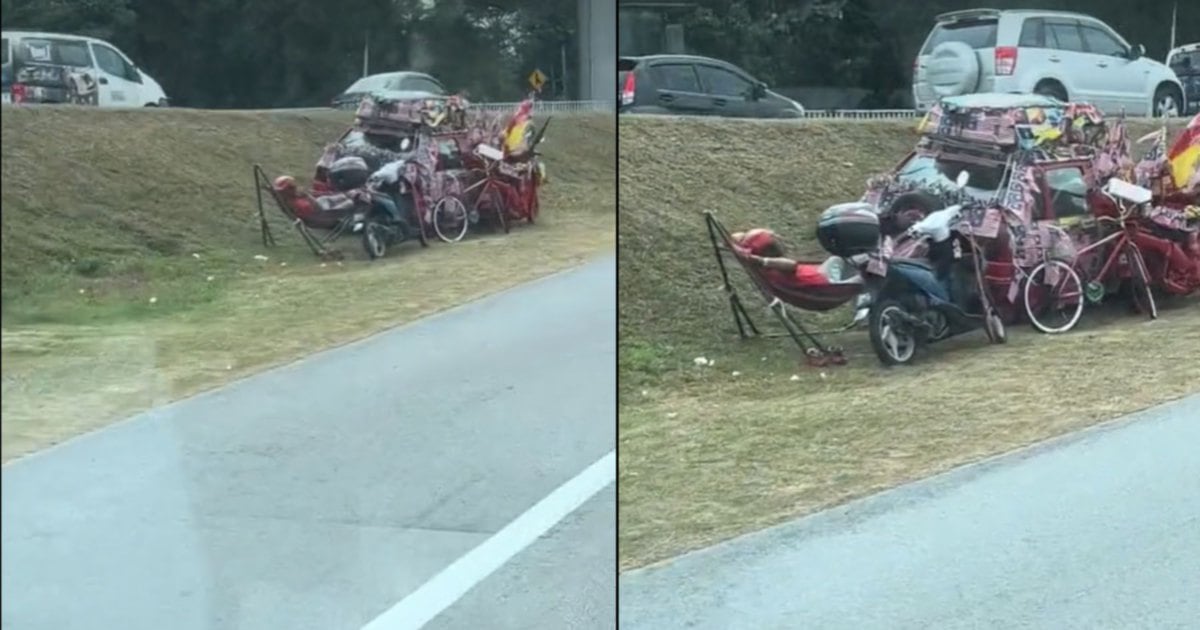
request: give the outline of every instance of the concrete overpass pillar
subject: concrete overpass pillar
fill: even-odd
[[[616,0],[577,0],[580,38],[579,55],[579,99],[584,100],[596,100],[615,101],[616,87],[617,29]]]

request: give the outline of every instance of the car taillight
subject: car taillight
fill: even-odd
[[[635,73],[631,71],[627,75],[621,94],[621,105],[630,105],[634,102],[636,82]]]
[[[1018,48],[1014,47],[996,47],[994,56],[995,74],[999,76],[1009,76],[1014,73],[1017,61]]]
[[[11,87],[11,101],[14,105],[25,101],[27,94],[26,86],[19,83],[14,83]]]

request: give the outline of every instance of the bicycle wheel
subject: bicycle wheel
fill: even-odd
[[[1025,282],[1023,293],[1024,310],[1034,328],[1046,334],[1056,334],[1069,331],[1076,325],[1082,314],[1085,299],[1082,280],[1072,266],[1060,260],[1048,260],[1037,265],[1029,275]]]
[[[475,198],[474,209],[477,214],[489,217],[494,229],[508,233],[510,229],[506,216],[507,212],[502,195],[498,189],[493,186],[489,185],[483,188]]]
[[[1135,306],[1140,312],[1148,315],[1151,320],[1157,319],[1158,315],[1157,307],[1150,283],[1150,275],[1140,250],[1133,245],[1127,248],[1127,255],[1130,263],[1131,273],[1131,296]]]
[[[457,197],[449,196],[441,198],[434,207],[432,221],[435,233],[443,242],[450,243],[458,242],[466,235],[468,227],[468,213],[465,206]]]

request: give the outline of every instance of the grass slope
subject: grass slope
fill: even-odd
[[[792,252],[824,259],[813,237],[815,216],[830,204],[859,198],[869,174],[890,168],[912,148],[916,139],[913,122],[745,122],[623,117],[619,127],[620,488],[621,566],[635,567],[907,481],[1200,389],[1200,312],[1195,300],[1177,300],[1152,324],[1120,312],[1090,312],[1077,332],[1052,338],[1017,329],[1006,347],[989,347],[980,332],[935,346],[919,365],[897,370],[880,369],[861,330],[835,339],[847,347],[851,365],[817,370],[801,366],[789,339],[738,341],[700,212],[713,210],[729,229],[769,226],[788,239]],[[744,302],[760,327],[779,330],[736,264],[731,270]],[[716,361],[714,367],[695,367],[697,355]],[[1153,129],[1144,123],[1133,123],[1133,137]],[[820,323],[849,315],[839,311]]]
[[[83,108],[5,108],[2,117],[2,211],[4,460],[14,457],[159,403],[182,397],[320,348],[341,343],[579,263],[614,246],[615,123],[610,116],[567,116],[555,119],[544,145],[550,176],[537,226],[517,226],[508,237],[480,236],[454,245],[400,246],[385,260],[368,264],[355,238],[338,242],[350,256],[344,264],[319,264],[276,210],[268,208],[279,247],[264,250],[260,241],[250,164],[261,163],[269,174],[291,173],[307,180],[322,147],[340,134],[351,121],[347,113],[212,112],[188,110],[105,111]]]

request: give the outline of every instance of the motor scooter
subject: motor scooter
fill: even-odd
[[[963,205],[957,204],[930,214],[909,228],[901,238],[909,241],[904,257],[881,251],[864,255],[853,261],[860,267],[869,297],[867,323],[871,344],[881,363],[888,366],[910,363],[922,346],[982,327],[992,343],[1004,343],[1007,338],[1002,318],[991,303],[982,274],[985,262],[971,235],[960,228]],[[969,175],[963,170],[956,183],[960,189],[966,186]]]
[[[419,241],[422,246],[429,246],[426,231],[417,210],[418,194],[405,172],[408,159],[401,159],[387,164],[369,176],[359,189],[363,203],[357,208],[353,217],[353,232],[361,235],[364,248],[370,259],[383,258],[390,246],[414,239]]]

